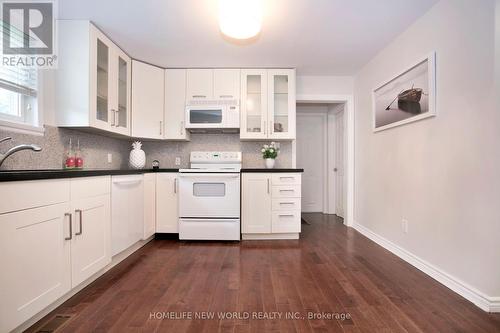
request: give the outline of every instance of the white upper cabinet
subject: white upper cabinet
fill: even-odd
[[[244,70],[241,70],[241,103],[240,110],[241,116],[240,137],[243,139],[262,139],[267,138],[267,97],[267,71],[258,69],[248,69]]]
[[[262,139],[291,140],[295,139],[296,115],[295,69],[271,69],[267,70],[251,69],[241,70],[241,118],[240,139]]]
[[[288,69],[274,70],[268,70],[268,104],[269,138],[274,139],[295,139],[296,117],[295,73],[295,71]]]
[[[172,140],[189,140],[189,134],[185,129],[186,88],[186,69],[165,69],[165,113],[164,117],[165,121],[164,138]]]
[[[134,60],[132,63],[133,71],[132,80],[132,136],[141,138],[160,139],[164,139],[164,113],[165,91],[164,82],[165,76],[164,69],[158,67]]]
[[[240,100],[240,69],[213,69],[214,85],[214,98],[217,99]]]
[[[128,136],[130,132],[130,99],[131,77],[131,59],[116,45],[100,31],[88,21],[74,20],[62,20],[58,22],[59,34],[58,69],[56,73],[56,121],[58,126],[65,127],[93,128]]]
[[[196,100],[224,99],[233,100],[239,100],[240,96],[240,69],[187,69],[186,99],[187,101]]]
[[[187,69],[186,99],[186,101],[195,100],[208,100],[213,99],[213,69]]]

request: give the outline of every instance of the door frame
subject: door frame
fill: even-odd
[[[327,113],[309,112],[305,113],[300,113],[296,112],[296,119],[300,116],[304,117],[306,116],[321,117],[323,126],[323,136],[322,140],[323,146],[323,153],[324,157],[323,162],[322,179],[323,177],[322,200],[322,213],[328,214],[329,207],[328,184],[328,156],[329,152],[328,145],[328,125],[327,121],[328,115]],[[293,151],[295,164],[296,162],[296,139],[293,142]],[[298,124],[298,122],[295,123]]]
[[[346,123],[345,133],[344,133],[346,142],[345,145],[346,149],[345,156],[346,157],[344,175],[346,178],[346,208],[344,222],[345,226],[352,227],[354,224],[355,188],[355,176],[354,178],[355,166],[354,137],[354,124],[355,120],[354,113],[354,100],[353,95],[311,95],[309,94],[303,95],[298,94],[296,98],[296,103],[344,103],[345,105],[344,115]],[[296,139],[292,143],[292,164],[295,169],[296,166]]]

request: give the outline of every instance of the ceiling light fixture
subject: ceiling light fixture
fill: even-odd
[[[248,39],[254,37],[260,32],[261,28],[263,12],[262,7],[262,0],[219,0],[219,24],[221,32],[226,36],[237,39]]]

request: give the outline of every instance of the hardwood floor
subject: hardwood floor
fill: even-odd
[[[312,225],[302,225],[301,239],[297,241],[244,241],[240,243],[200,242],[182,242],[171,240],[156,240],[150,243],[30,328],[29,332],[49,332],[56,326],[51,320],[57,315],[70,316],[56,332],[313,332],[500,332],[500,314],[488,314],[353,230],[345,227],[337,217],[318,214],[303,214]],[[215,311],[215,319],[210,320],[178,318],[190,315],[195,316],[195,312],[208,314]],[[242,318],[218,320],[217,316],[225,312],[234,312]],[[282,315],[281,319],[254,319],[260,313],[264,315]],[[327,314],[335,313],[345,318],[326,318]],[[284,319],[285,315],[291,313],[298,317]],[[308,315],[320,316],[312,319]]]

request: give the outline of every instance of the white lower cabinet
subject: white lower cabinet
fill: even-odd
[[[65,203],[0,215],[0,262],[2,269],[0,276],[0,332],[9,332],[59,298],[71,289],[71,281],[70,234],[69,230],[70,216],[69,217],[70,207],[69,202]]]
[[[179,233],[178,221],[179,217],[178,212],[178,173],[156,173],[156,233]]]
[[[111,261],[110,248],[110,177],[91,177],[71,180],[48,180],[0,183],[0,192],[5,193],[25,191],[31,194],[24,197],[18,197],[16,203],[25,209],[0,214],[0,266],[2,270],[0,280],[0,332],[7,332],[14,329],[106,266]],[[58,195],[45,195],[56,188]],[[43,202],[44,206],[37,206],[38,202]]]
[[[271,173],[244,173],[242,176],[242,239],[296,239],[301,231],[301,194],[300,187],[301,177],[300,173],[292,173],[288,174],[282,173],[278,175]]]
[[[71,203],[73,215],[73,238],[71,244],[72,287],[75,287],[96,273],[110,263],[111,259],[110,240],[110,194],[76,200]]]

